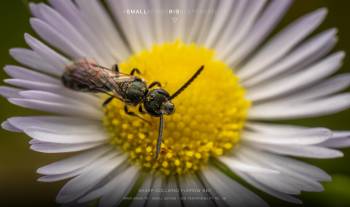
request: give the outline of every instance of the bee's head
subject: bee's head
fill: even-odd
[[[174,113],[175,107],[173,103],[169,100],[170,96],[168,92],[163,89],[160,88],[149,91],[144,101],[144,106],[147,112],[152,115],[155,116],[159,116],[163,114],[168,115]]]
[[[147,94],[148,90],[146,83],[140,79],[136,79],[132,82],[131,82],[126,91],[126,98],[132,103],[137,104],[141,102],[145,96]]]

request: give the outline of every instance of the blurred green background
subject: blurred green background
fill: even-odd
[[[50,184],[37,182],[38,175],[35,173],[36,169],[55,160],[65,157],[64,155],[43,154],[31,151],[28,144],[29,138],[22,134],[12,133],[0,129],[0,206],[21,206],[25,205],[44,206],[59,206],[54,203],[55,196],[64,182],[59,182]],[[350,206],[350,149],[344,151],[346,156],[340,159],[326,160],[306,160],[319,166],[329,172],[333,177],[333,182],[325,184],[326,191],[321,193],[303,193],[304,206]],[[25,1],[19,0],[0,0],[0,14],[1,30],[0,37],[1,41],[0,48],[0,66],[2,67],[7,64],[15,64],[14,60],[9,57],[8,50],[13,47],[26,47],[23,38],[23,34],[27,32],[34,34],[29,25],[29,19],[30,15]],[[337,27],[339,31],[339,41],[336,49],[345,50],[348,54],[350,51],[350,15],[349,11],[350,5],[350,1],[342,0],[296,0],[288,13],[279,26],[280,28],[286,25],[293,20],[306,13],[321,7],[326,7],[330,10],[327,18],[318,31],[333,27]],[[309,126],[319,126],[342,130],[350,129],[350,110],[338,114],[322,118],[293,121],[288,123],[302,124]],[[1,110],[0,122],[11,116],[37,114],[36,112],[20,108],[9,104],[6,99],[0,98]],[[260,194],[274,206],[293,206],[264,195]],[[339,72],[349,72],[350,58],[346,58],[343,68]],[[1,79],[7,78],[6,73],[0,71]]]

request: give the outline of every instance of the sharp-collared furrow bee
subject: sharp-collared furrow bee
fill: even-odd
[[[137,106],[141,114],[147,113],[152,116],[161,118],[160,119],[155,157],[156,159],[158,157],[162,140],[164,125],[163,115],[169,115],[175,112],[175,105],[170,101],[176,97],[191,84],[194,79],[201,73],[204,68],[203,64],[192,76],[192,77],[179,88],[174,94],[170,95],[167,91],[162,88],[160,83],[156,81],[151,83],[150,85],[147,85],[145,80],[136,76],[135,73],[140,74],[140,71],[136,68],[133,69],[130,74],[126,74],[119,72],[118,65],[114,65],[111,69],[99,65],[94,61],[86,59],[81,59],[66,67],[66,69],[61,78],[64,86],[70,89],[82,92],[104,93],[110,96],[103,104],[104,107],[112,100],[116,98],[125,103],[124,109],[126,114],[137,117],[147,122],[142,116],[134,112],[128,111],[128,105]]]

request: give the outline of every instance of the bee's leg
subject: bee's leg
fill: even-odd
[[[142,105],[140,105],[138,109],[141,114],[146,114],[146,113],[143,109]]]
[[[140,69],[135,68],[134,67],[130,73],[130,75],[134,75],[135,73],[140,74],[142,73],[138,70]]]
[[[124,109],[125,113],[131,116],[133,116],[137,117],[146,122],[149,124],[152,124],[147,120],[143,118],[143,117],[139,115],[134,112],[132,112],[128,110],[128,106],[126,105],[125,104]]]
[[[119,73],[119,69],[118,64],[116,64],[112,66],[112,71],[116,73]]]
[[[114,97],[112,96],[108,98],[103,102],[103,107],[105,107],[112,101]]]
[[[157,81],[155,81],[151,83],[148,87],[149,89],[155,86],[161,87],[161,83]]]

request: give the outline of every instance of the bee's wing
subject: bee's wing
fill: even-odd
[[[135,81],[135,77],[127,74],[121,73],[117,73],[115,76],[114,80],[118,83],[129,82],[133,81],[134,79]]]
[[[102,66],[98,65],[94,62],[90,62],[85,59],[76,62],[73,64],[67,67],[65,72],[62,78],[63,82],[68,88],[79,91],[86,92],[100,92],[104,93],[109,94],[113,93],[113,96],[123,101],[125,96],[126,90],[129,84],[137,78],[134,76],[118,72],[115,72],[109,69]]]
[[[126,82],[127,82],[135,80],[135,76],[130,75],[125,73],[119,72],[114,72],[110,69],[96,64],[95,66],[96,66],[102,69],[108,73],[110,74],[111,73],[115,73],[113,74],[114,80],[115,81],[119,83]]]
[[[74,90],[80,91],[91,92],[107,92],[111,91],[110,77],[112,77],[115,75],[111,71],[103,70],[88,62],[79,61],[67,67],[64,73],[62,78],[65,86]]]

